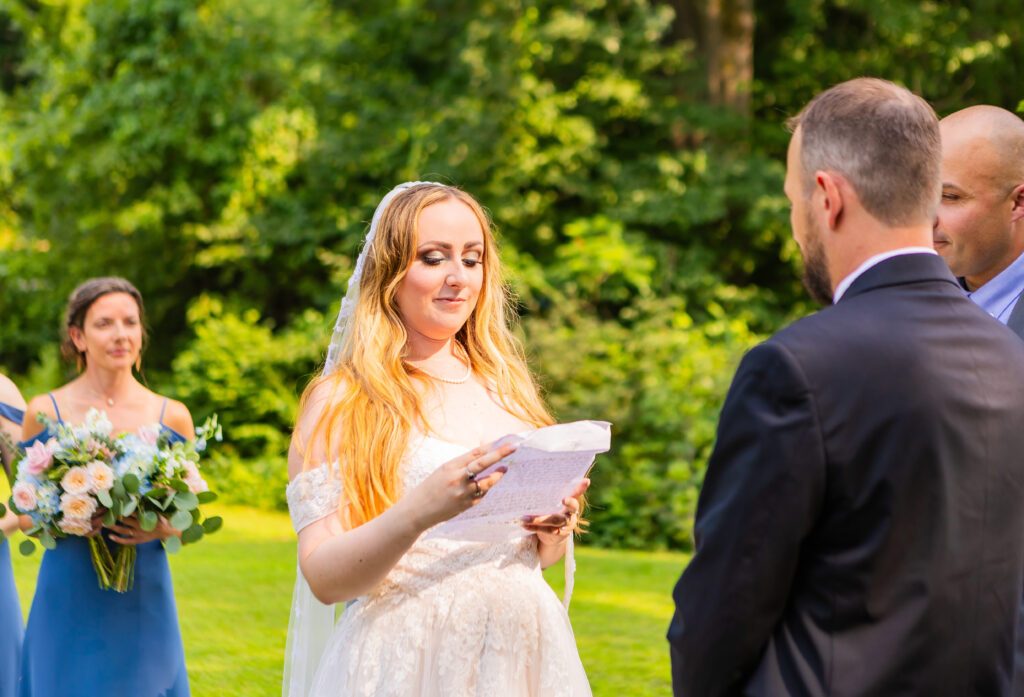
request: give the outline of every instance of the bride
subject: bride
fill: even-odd
[[[565,610],[540,573],[563,556],[578,522],[579,498],[565,498],[560,514],[524,518],[525,535],[508,542],[467,542],[422,536],[427,530],[476,504],[503,476],[501,467],[485,478],[475,476],[511,452],[509,446],[488,453],[488,445],[501,436],[552,424],[506,321],[508,303],[489,221],[476,200],[460,190],[439,184],[417,182],[398,185],[378,206],[344,301],[323,375],[306,389],[289,457],[288,502],[297,533],[300,569],[309,589],[322,603],[349,603],[317,662],[310,654],[308,604],[302,604],[303,579],[299,580],[290,638],[292,663],[286,672],[285,694],[325,696],[522,697],[591,695]],[[590,482],[584,480],[573,495],[580,498]],[[313,679],[300,674],[303,660]]]

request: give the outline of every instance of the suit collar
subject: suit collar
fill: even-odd
[[[908,246],[889,250],[873,255],[861,263],[857,268],[838,283],[833,294],[833,304],[837,302],[859,276],[874,266],[889,258],[906,254],[919,253],[935,254],[934,249],[920,246]]]
[[[960,289],[955,278],[949,270],[944,260],[939,255],[921,253],[901,255],[887,259],[870,268],[857,278],[840,299],[840,303],[847,299],[869,291],[884,287],[927,281],[939,281],[948,283],[953,287]]]

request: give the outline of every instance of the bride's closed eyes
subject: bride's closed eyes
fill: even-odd
[[[420,260],[426,264],[432,266],[437,266],[449,260],[449,257],[440,253],[434,252],[420,256]],[[464,257],[461,260],[465,267],[472,268],[483,262],[475,252],[473,255]]]

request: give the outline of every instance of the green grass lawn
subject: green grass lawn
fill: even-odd
[[[224,530],[170,558],[193,694],[197,697],[267,697],[280,695],[281,668],[295,567],[294,537],[287,515],[240,507],[219,506],[217,512],[226,518]],[[580,652],[596,697],[640,697],[670,694],[668,655],[664,634],[672,612],[671,589],[687,558],[679,554],[595,550],[578,548],[576,586],[570,613]],[[40,553],[24,558],[15,550],[20,538],[13,539],[12,560],[24,610],[28,612]],[[561,595],[562,565],[547,570],[546,577]]]

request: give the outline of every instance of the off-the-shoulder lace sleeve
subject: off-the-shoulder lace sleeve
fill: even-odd
[[[294,529],[297,533],[307,526],[332,514],[337,511],[342,489],[341,482],[334,474],[330,465],[326,464],[300,473],[286,487],[286,497]]]

